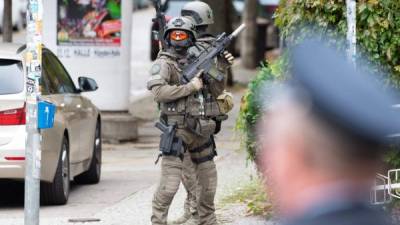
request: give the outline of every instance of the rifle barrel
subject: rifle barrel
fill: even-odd
[[[230,34],[231,38],[235,38],[236,37],[246,28],[246,24],[245,23],[241,24],[231,35]]]

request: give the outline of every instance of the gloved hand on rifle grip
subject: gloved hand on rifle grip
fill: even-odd
[[[224,51],[223,55],[224,55],[225,58],[230,65],[233,65],[235,59],[233,55],[229,52],[228,51]]]
[[[203,82],[201,78],[201,76],[203,72],[203,70],[201,70],[190,82],[195,88],[196,91],[198,91],[203,88]]]

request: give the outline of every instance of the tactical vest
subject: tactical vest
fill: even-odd
[[[160,103],[160,108],[163,118],[169,125],[176,124],[178,128],[188,130],[195,134],[200,135],[209,141],[193,149],[188,149],[190,153],[193,162],[199,164],[213,159],[216,155],[215,145],[213,137],[214,134],[217,129],[217,123],[212,118],[221,114],[215,97],[208,91],[202,95],[204,98],[202,103],[199,92],[171,102],[165,103]],[[175,61],[169,55],[160,55],[160,59],[165,59],[170,69],[169,85],[181,85],[180,81],[182,69],[185,65],[180,65],[175,58]]]
[[[165,103],[160,103],[160,110],[163,116],[168,120],[168,124],[172,125],[176,123],[179,128],[185,128],[186,124],[186,118],[185,120],[186,110],[186,98],[181,98],[171,102]],[[180,86],[180,74],[182,70],[178,63],[176,58],[172,58],[172,56],[167,53],[161,52],[158,58],[165,60],[165,61],[169,67],[170,76],[168,85],[175,85]]]
[[[210,95],[205,96],[203,104],[202,105],[199,97],[199,93],[195,93],[184,98],[181,98],[171,102],[165,103],[160,103],[160,109],[163,115],[170,125],[175,124],[180,128],[188,129],[195,133],[204,137],[208,137],[214,133],[216,125],[212,118],[220,114],[216,101],[209,102]],[[167,55],[161,55],[159,59],[165,59],[170,69],[170,76],[169,85],[174,85],[179,86],[182,69],[184,65],[180,65],[176,60],[171,59],[171,56]]]
[[[223,93],[214,92],[216,91],[211,88],[209,88],[202,92],[204,99],[203,103],[204,107],[203,111],[195,110],[196,109],[200,109],[202,104],[198,94],[189,97],[188,101],[191,109],[190,114],[195,116],[199,116],[206,119],[215,118],[219,116],[224,115],[220,109],[219,105],[217,101],[218,96]],[[189,58],[198,58],[202,51],[210,47],[215,39],[214,37],[208,35],[197,39],[196,45],[189,49]],[[211,77],[216,77],[220,74],[224,75],[225,71],[217,66],[219,60],[215,59],[214,67],[209,71]]]

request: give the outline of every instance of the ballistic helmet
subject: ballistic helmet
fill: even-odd
[[[197,26],[210,25],[214,23],[214,19],[213,12],[210,6],[207,4],[203,2],[199,1],[193,1],[184,5],[184,6],[181,11],[181,16],[187,17],[191,17],[195,22],[196,27]]]
[[[168,36],[172,31],[177,30],[184,31],[191,35],[194,40],[196,39],[196,35],[197,35],[195,27],[195,23],[191,19],[184,17],[174,17],[176,18],[172,18],[167,24],[165,28],[165,32],[164,37],[166,39],[168,39]]]

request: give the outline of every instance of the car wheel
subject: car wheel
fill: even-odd
[[[81,174],[74,178],[75,182],[79,183],[80,184],[96,184],[100,182],[101,172],[102,152],[101,127],[100,123],[97,123],[96,128],[95,134],[94,145],[91,162],[88,171],[85,172]]]
[[[52,205],[63,205],[67,203],[69,195],[70,187],[70,172],[69,149],[69,145],[68,141],[64,136],[62,144],[61,152],[58,164],[53,183],[41,183],[41,200],[43,204]]]

